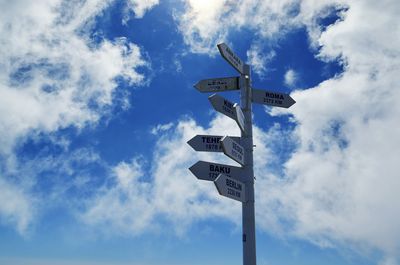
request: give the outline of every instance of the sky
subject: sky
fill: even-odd
[[[199,160],[236,165],[221,153],[196,152],[186,142],[197,134],[229,135],[240,136],[240,131],[234,121],[214,111],[207,98],[210,94],[200,93],[192,86],[202,79],[239,75],[219,54],[216,44],[224,42],[250,66],[253,88],[289,93],[297,101],[289,110],[253,104],[254,157],[257,258],[258,265],[400,265],[400,180],[398,172],[400,141],[400,105],[395,102],[400,95],[399,83],[400,65],[400,2],[395,0],[283,0],[279,1],[265,0],[40,0],[0,0],[0,206],[0,265],[93,265],[168,265],[199,264],[222,265],[242,264],[241,219],[241,203],[219,195],[212,182],[199,180],[187,169]],[[239,92],[231,91],[220,94],[233,102],[239,102]]]

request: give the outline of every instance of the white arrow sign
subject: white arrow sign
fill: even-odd
[[[238,90],[239,88],[239,77],[227,77],[225,78],[216,78],[200,80],[194,87],[199,91],[202,92],[219,92],[233,90]]]
[[[218,176],[218,175],[222,173],[232,178],[236,179],[240,179],[244,177],[242,168],[234,166],[222,164],[207,162],[203,161],[198,161],[188,169],[199,179],[204,180],[214,181]]]
[[[297,102],[292,98],[288,94],[271,91],[252,89],[252,102],[262,104],[280,107],[287,108],[288,108]]]
[[[217,94],[214,94],[209,97],[209,101],[210,101],[214,109],[219,112],[235,120],[242,131],[244,131],[244,116],[240,107],[237,103],[233,103],[228,100]]]
[[[221,139],[221,141],[224,154],[231,158],[237,162],[242,165],[244,165],[245,160],[244,159],[244,149],[240,144],[236,142],[231,138],[228,136],[226,136]]]
[[[223,152],[222,147],[220,141],[223,137],[224,136],[210,135],[196,135],[191,139],[187,142],[193,149],[197,151],[210,152]],[[230,137],[233,139],[238,143],[240,143],[240,137]]]
[[[244,202],[246,202],[245,189],[245,184],[239,181],[229,177],[223,174],[220,174],[214,182],[215,185],[220,195],[239,201]]]
[[[220,53],[224,59],[236,69],[239,73],[244,74],[244,64],[242,60],[224,43],[222,43],[217,45],[218,49],[219,49]]]

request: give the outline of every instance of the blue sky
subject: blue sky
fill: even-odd
[[[241,203],[219,196],[213,183],[197,180],[187,169],[198,160],[235,164],[221,154],[195,152],[185,143],[196,134],[240,135],[236,123],[213,110],[205,94],[200,93],[192,86],[201,79],[238,75],[218,53],[217,44],[225,41],[251,67],[253,87],[289,93],[298,102],[287,110],[253,105],[255,150],[257,249],[257,260],[260,265],[342,264],[400,265],[400,213],[398,189],[400,185],[397,168],[400,146],[400,107],[395,101],[400,95],[398,81],[400,49],[399,4],[395,1],[303,0],[264,1],[258,0],[222,1],[194,0],[147,1],[137,0],[84,0],[0,1],[0,28],[0,264],[142,265],[171,264],[242,264]],[[239,92],[227,92],[222,95],[234,102],[239,102]]]

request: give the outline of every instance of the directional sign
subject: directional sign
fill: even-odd
[[[219,92],[233,90],[238,90],[239,88],[239,77],[227,77],[225,78],[219,78],[205,79],[198,82],[194,87],[201,92]]]
[[[218,175],[222,173],[232,178],[236,179],[240,179],[244,177],[242,168],[234,166],[221,164],[202,161],[198,161],[198,162],[191,166],[189,169],[198,179],[205,180],[214,181],[218,176]]]
[[[214,94],[209,97],[209,101],[210,101],[215,110],[235,120],[236,118],[236,111],[234,106],[235,104],[218,95],[219,94]]]
[[[243,132],[245,131],[244,125],[245,121],[244,115],[241,108],[237,103],[235,106],[236,117],[236,121],[238,125]]]
[[[235,120],[242,131],[244,131],[244,116],[240,107],[237,103],[233,103],[228,100],[217,94],[214,94],[209,97],[209,101],[210,101],[214,109],[219,112]]]
[[[239,201],[244,202],[246,202],[245,189],[245,184],[235,179],[229,177],[221,173],[214,182],[215,185],[220,195]]]
[[[222,147],[220,141],[223,137],[224,136],[210,135],[196,135],[191,139],[187,142],[193,149],[197,151],[210,152],[223,152]],[[240,137],[234,137],[230,137],[235,140],[238,143],[240,143]]]
[[[236,142],[231,138],[228,136],[226,136],[221,139],[221,141],[224,154],[231,158],[242,165],[244,165],[244,149],[240,144]]]
[[[297,102],[292,98],[288,94],[271,91],[252,89],[252,102],[262,104],[280,107],[287,108],[288,108]]]
[[[223,58],[236,69],[239,73],[244,74],[244,64],[242,60],[224,43],[222,43],[217,45],[220,52]]]

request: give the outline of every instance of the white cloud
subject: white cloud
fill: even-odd
[[[398,80],[400,49],[398,18],[400,7],[399,1],[389,0],[380,2],[372,1],[286,1],[275,3],[268,1],[246,1],[222,2],[214,7],[213,15],[208,21],[207,28],[200,24],[206,17],[207,13],[187,0],[186,15],[178,19],[181,24],[180,30],[193,52],[211,52],[219,39],[227,38],[231,32],[244,27],[257,30],[256,39],[282,37],[286,30],[304,26],[309,34],[311,48],[318,53],[317,57],[326,60],[340,60],[344,66],[344,73],[307,90],[294,92],[297,103],[288,110],[272,109],[271,114],[291,113],[298,124],[290,140],[298,143],[298,147],[285,165],[285,178],[279,178],[265,171],[258,183],[258,192],[263,194],[258,201],[258,213],[266,218],[258,222],[264,227],[273,227],[276,232],[283,232],[309,240],[322,246],[343,246],[361,250],[367,247],[380,250],[388,257],[381,264],[397,264],[400,253],[400,235],[398,227],[400,220],[400,207],[396,202],[400,199],[397,190],[400,184],[397,172],[397,159],[400,148],[400,109],[394,101],[399,97]],[[340,7],[347,7],[340,15],[342,20],[326,28],[321,27],[318,21]],[[288,85],[297,78],[288,73]]]
[[[184,11],[176,12],[175,18],[186,43],[192,52],[214,54],[216,53],[216,45],[221,42],[226,40],[231,32],[239,33],[242,28],[250,29],[256,32],[254,39],[263,39],[276,40],[283,36],[292,29],[307,25],[311,36],[311,30],[315,37],[321,32],[320,27],[315,24],[317,18],[323,17],[329,15],[333,7],[337,7],[342,6],[344,1],[320,1],[310,0],[306,1],[290,0],[279,1],[267,0],[241,0],[237,1],[225,0],[221,1],[203,0],[184,0],[185,6]]]
[[[199,160],[231,164],[236,164],[220,153],[215,154],[195,152],[186,142],[197,134],[206,134],[223,135],[227,132],[232,132],[228,135],[241,135],[234,121],[221,115],[217,115],[210,123],[210,128],[202,128],[190,119],[184,119],[180,121],[167,131],[158,131],[158,140],[152,161],[146,161],[153,166],[147,171],[142,168],[143,160],[135,159],[130,163],[122,162],[114,167],[111,184],[103,187],[99,190],[98,195],[88,201],[86,210],[81,216],[83,221],[96,227],[104,225],[113,226],[113,232],[125,233],[128,231],[133,234],[149,231],[157,232],[161,225],[168,225],[177,235],[181,235],[192,223],[209,218],[223,218],[239,225],[241,220],[240,216],[241,208],[240,203],[220,196],[212,182],[199,180],[191,174],[188,168]],[[271,155],[268,148],[264,148],[265,137],[258,128],[254,128],[255,139],[257,158],[255,159],[259,166],[265,166]]]
[[[156,135],[163,132],[167,131],[173,127],[174,125],[174,123],[170,122],[171,123],[164,124],[160,124],[152,128],[150,132],[151,134]]]
[[[0,159],[2,170],[1,182],[9,183],[8,179],[20,162],[14,153],[15,147],[24,142],[26,138],[43,133],[49,134],[68,127],[74,127],[79,130],[87,126],[95,125],[99,119],[108,113],[113,104],[117,87],[116,78],[122,78],[132,85],[140,84],[145,77],[137,71],[138,67],[147,67],[148,63],[142,57],[140,49],[134,44],[123,38],[112,40],[103,40],[96,44],[88,35],[92,29],[93,20],[113,1],[47,1],[47,0],[36,2],[24,0],[0,1],[0,10],[8,10],[0,17],[0,35],[5,36],[0,43]],[[1,197],[2,210],[0,214],[0,219],[14,219],[19,230],[23,230],[31,218],[25,218],[28,214],[21,215],[17,212],[7,209],[12,206],[10,201],[6,201]],[[24,189],[19,187],[20,183],[13,183],[20,196],[21,211],[28,211],[33,208],[24,204]],[[0,193],[8,194],[5,186],[0,186]]]
[[[276,55],[277,54],[273,51],[268,52],[270,53],[264,54],[262,50],[262,46],[259,44],[253,44],[247,52],[248,64],[252,66],[251,70],[254,72],[262,79],[264,78],[268,71],[267,65]]]
[[[0,196],[0,210],[1,222],[10,225],[15,226],[18,232],[22,234],[25,234],[29,227],[32,221],[35,212],[34,205],[34,198],[19,185],[15,185],[15,184],[0,177],[0,185],[1,189]]]
[[[69,196],[77,191],[80,193],[91,194],[90,187],[99,181],[99,176],[90,175],[89,168],[96,168],[98,173],[102,171],[105,167],[97,154],[91,150],[83,148],[68,152],[50,152],[46,147],[35,153],[34,157],[22,155],[15,160],[12,169],[4,166],[3,161],[0,163],[2,170],[0,177],[1,190],[0,195],[0,222],[4,225],[15,227],[18,232],[24,236],[29,236],[32,231],[35,227],[36,222],[47,210],[60,207],[71,208],[78,207],[80,198],[76,198]],[[62,148],[62,146],[53,145],[52,149]],[[65,199],[68,193],[68,200]]]
[[[399,137],[400,133],[399,118],[400,110],[394,102],[398,95],[396,74],[399,69],[399,43],[394,36],[398,4],[387,0],[390,11],[383,17],[379,15],[380,9],[372,2],[347,3],[349,10],[343,14],[343,20],[323,30],[317,25],[318,16],[326,16],[327,7],[347,4],[335,2],[306,1],[300,4],[300,15],[293,20],[294,25],[303,24],[309,31],[312,45],[318,43],[321,47],[318,56],[326,60],[342,59],[345,72],[310,89],[293,93],[297,103],[288,110],[272,109],[271,114],[291,113],[297,125],[294,131],[285,131],[276,124],[269,132],[264,132],[255,127],[256,144],[255,155],[257,221],[261,229],[282,236],[293,236],[311,241],[323,247],[343,246],[362,251],[366,248],[381,250],[386,257],[381,264],[396,264],[399,254],[399,235],[397,227],[400,222],[400,209],[397,205],[398,197],[396,188],[400,185],[397,175],[397,152],[400,148]],[[218,196],[212,185],[198,180],[188,172],[187,168],[198,159],[214,161],[225,158],[217,155],[199,154],[188,148],[185,142],[196,134],[219,134],[237,129],[232,121],[218,117],[210,122],[210,128],[201,128],[192,120],[183,120],[175,127],[157,131],[161,137],[154,158],[152,171],[134,182],[150,182],[150,204],[145,213],[153,225],[157,226],[159,220],[153,216],[163,216],[178,231],[192,222],[206,218],[220,217],[239,223],[240,208],[232,212],[227,212],[229,200]],[[209,44],[225,34],[224,24],[211,24],[220,19],[218,12],[209,14],[207,27],[196,28],[198,21],[206,20],[201,10],[212,2],[197,3],[188,1],[188,13],[182,19],[190,24],[181,27],[185,35],[188,45],[197,36],[205,40],[192,45],[192,51],[203,52],[210,48]],[[296,147],[281,171],[277,170],[282,158],[274,152],[283,148],[288,144],[295,144]],[[118,223],[118,215],[111,218],[91,218],[101,223]],[[362,13],[379,18],[377,23],[365,23]],[[230,2],[225,7],[215,6],[219,10],[231,10],[235,4]],[[99,204],[94,200],[89,203],[88,211]],[[375,38],[371,32],[379,32],[379,38]],[[267,33],[261,31],[260,36],[269,37]],[[118,188],[116,184],[105,191]],[[129,209],[130,204],[126,204],[124,208]],[[135,196],[128,200],[133,203]],[[266,25],[260,24],[260,30]],[[134,233],[141,232],[135,228]],[[138,209],[137,216],[142,212]]]
[[[197,155],[185,142],[197,133],[205,133],[204,129],[198,126],[191,120],[183,120],[167,131],[158,131],[159,138],[151,165],[151,169],[145,172],[140,165],[144,162],[137,158],[128,163],[122,162],[113,168],[112,185],[105,186],[99,190],[98,195],[88,201],[87,209],[81,216],[85,223],[97,226],[107,224],[114,227],[114,232],[137,234],[147,231],[157,232],[161,225],[168,225],[178,234],[182,234],[193,221],[209,217],[221,217],[240,216],[236,212],[240,211],[240,206],[228,200],[219,200],[217,192],[212,183],[197,180],[187,169],[201,157],[206,160],[213,156],[209,154]],[[229,124],[225,121],[220,123]]]
[[[110,189],[106,187],[100,191],[99,195],[94,197],[91,202],[90,209],[83,214],[82,218],[88,224],[93,224],[106,223],[110,231],[112,227],[121,233],[129,232],[134,234],[141,231],[145,228],[152,227],[152,219],[153,207],[150,200],[153,196],[150,184],[140,179],[143,175],[139,160],[134,160],[129,163],[123,162],[120,163],[112,169],[112,180]]]
[[[385,257],[385,259],[380,263],[378,264],[381,265],[397,265],[398,263],[397,259],[394,257]]]
[[[299,4],[300,13],[288,22],[289,27],[304,25],[310,34],[310,45],[320,45],[318,57],[328,61],[340,59],[344,66],[344,73],[306,90],[292,93],[297,103],[288,110],[272,109],[271,114],[291,113],[297,125],[294,131],[285,131],[276,124],[268,133],[255,128],[256,143],[255,156],[257,221],[261,229],[282,236],[293,236],[311,241],[323,247],[341,246],[359,251],[376,248],[385,254],[381,264],[396,264],[399,256],[399,239],[400,207],[396,203],[399,199],[397,189],[400,185],[397,170],[398,151],[400,147],[400,109],[395,101],[399,96],[397,79],[400,45],[395,33],[400,29],[395,28],[399,4],[393,0],[378,4],[372,1],[357,2],[305,1]],[[239,223],[240,210],[234,202],[219,197],[211,183],[197,180],[186,169],[198,159],[228,162],[223,156],[196,153],[184,143],[196,134],[218,134],[235,130],[239,132],[232,121],[218,116],[210,124],[210,128],[202,128],[190,119],[181,121],[174,127],[157,131],[160,137],[150,171],[131,170],[135,163],[119,164],[114,168],[126,168],[127,176],[131,177],[132,192],[122,191],[124,202],[117,195],[122,189],[121,179],[114,174],[114,185],[105,186],[95,199],[89,201],[87,211],[82,216],[85,221],[94,224],[112,224],[121,231],[128,228],[133,234],[156,228],[161,220],[166,221],[179,233],[194,221],[217,217]],[[214,6],[217,11],[206,14],[205,9],[214,3],[188,1],[186,15],[178,19],[186,42],[196,52],[207,52],[219,39],[227,36],[227,29],[243,26],[263,18],[261,14],[252,18],[242,17],[246,22],[241,23],[234,19],[228,21],[231,12],[248,8],[232,2],[220,2]],[[342,14],[344,20],[324,29],[317,24],[318,16],[325,16],[331,6],[348,5],[348,11]],[[260,37],[267,37],[277,33],[284,24],[277,22],[267,29],[268,17],[252,28],[258,29]],[[277,169],[282,157],[274,152],[283,148],[287,143],[296,145],[294,151],[283,166],[281,174]],[[275,10],[275,15],[289,16],[288,5],[276,6],[266,2],[259,7]],[[145,189],[149,195],[138,200],[146,206],[128,212],[138,197],[137,188],[148,184]],[[117,214],[104,216],[110,205],[116,206]],[[134,225],[136,216],[142,216],[148,223],[138,221],[140,225]],[[375,23],[366,23],[365,16],[378,18]],[[86,215],[96,209],[97,215]],[[227,17],[219,16],[226,10]],[[387,10],[383,17],[381,8]],[[132,222],[119,222],[124,219]]]
[[[14,1],[7,6],[3,5],[3,9],[8,11],[9,16],[2,16],[0,27],[1,36],[9,36],[1,42],[0,51],[1,64],[0,89],[0,119],[3,125],[0,129],[1,139],[1,153],[7,153],[11,151],[17,139],[34,130],[49,132],[72,125],[81,128],[90,123],[95,123],[104,112],[112,103],[112,96],[117,86],[114,80],[119,75],[135,85],[144,79],[135,69],[146,64],[142,58],[138,47],[122,38],[112,41],[105,40],[95,47],[83,36],[77,35],[76,31],[85,20],[78,14],[79,19],[78,28],[70,27],[69,23],[57,23],[58,19],[63,18],[64,10],[60,2],[51,1],[47,2],[43,1],[39,4],[28,1]],[[93,14],[89,13],[86,21],[92,18]],[[84,4],[80,9],[86,9]],[[76,18],[68,21],[76,21]],[[42,15],[37,16],[38,12]]]
[[[179,28],[183,35],[185,43],[189,45],[191,50],[195,52],[208,53],[215,53],[216,44],[222,41],[226,36],[228,29],[223,27],[221,19],[221,12],[231,12],[231,5],[228,0],[218,1],[206,0],[202,1],[194,0],[185,1],[186,9],[184,13],[180,13],[178,10],[174,17],[178,21]]]
[[[287,70],[284,76],[284,82],[287,86],[291,87],[295,86],[296,83],[298,78],[298,74],[292,69],[288,69],[290,70]]]
[[[129,9],[124,12],[129,12],[130,9],[134,14],[136,19],[137,18],[142,18],[148,10],[159,4],[159,0],[128,0],[127,3],[127,8]],[[125,17],[125,21],[126,23],[126,19],[129,17]]]
[[[396,202],[399,198],[397,188],[400,184],[397,171],[397,159],[400,148],[400,109],[394,100],[400,96],[397,83],[397,73],[400,69],[399,59],[400,41],[393,34],[400,5],[394,1],[385,1],[377,5],[373,0],[361,2],[348,2],[349,10],[345,13],[343,21],[327,28],[317,40],[321,47],[319,56],[330,60],[340,57],[345,65],[345,72],[341,75],[326,81],[313,88],[292,94],[297,102],[290,110],[299,124],[294,133],[299,142],[299,147],[286,165],[288,181],[279,187],[287,196],[279,200],[286,212],[284,216],[292,222],[292,232],[299,237],[308,239],[320,245],[349,245],[357,249],[367,247],[379,249],[390,257],[382,263],[397,264],[396,260],[400,255],[400,234],[397,227],[400,222],[400,208]],[[368,17],[378,17],[374,22],[367,22]],[[380,16],[383,9],[387,10],[384,17]]]

